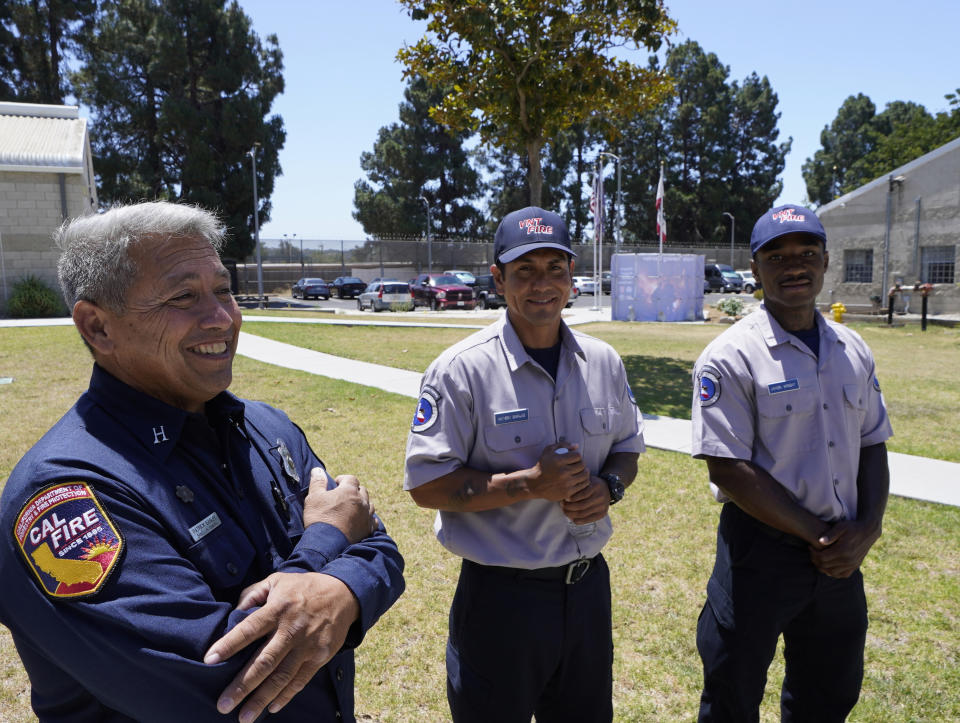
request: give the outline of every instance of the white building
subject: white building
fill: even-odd
[[[56,267],[59,251],[52,242],[52,232],[68,218],[94,212],[97,207],[97,196],[86,119],[79,118],[78,107],[2,102],[0,106],[0,307],[4,306],[13,285],[24,276],[35,275],[57,290]]]
[[[872,297],[880,297],[882,306],[886,308],[888,290],[896,284],[901,284],[905,294],[910,294],[910,312],[920,312],[920,296],[911,290],[917,281],[934,284],[928,302],[930,314],[955,314],[960,312],[960,276],[956,274],[958,245],[960,241],[960,137],[821,207],[817,212],[827,232],[830,265],[818,301],[822,307],[834,302],[869,305]],[[902,309],[906,300],[901,294],[893,305],[895,310]]]

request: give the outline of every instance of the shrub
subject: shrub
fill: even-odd
[[[740,299],[732,298],[724,298],[716,304],[717,308],[726,315],[736,317],[743,311],[743,304]]]
[[[7,304],[7,312],[11,318],[37,318],[63,316],[67,314],[66,307],[59,294],[48,286],[45,282],[33,275],[28,275],[15,284]]]

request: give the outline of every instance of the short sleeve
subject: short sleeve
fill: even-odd
[[[692,438],[691,454],[696,458],[710,456],[751,460],[755,433],[755,396],[750,378],[736,373],[734,365],[708,347],[694,366],[691,418]]]
[[[404,481],[404,490],[410,490],[432,481],[466,465],[476,436],[473,396],[457,359],[447,364],[442,356],[429,367],[422,380],[419,398],[413,416],[407,442]]]

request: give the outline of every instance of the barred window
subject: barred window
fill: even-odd
[[[955,275],[955,246],[937,246],[935,247],[921,247],[921,280],[927,283],[935,284],[940,283],[954,283]]]
[[[869,283],[873,281],[873,249],[849,249],[844,251],[844,282],[861,283]]]

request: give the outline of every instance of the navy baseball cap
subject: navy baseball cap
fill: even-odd
[[[782,236],[793,233],[803,233],[817,237],[826,247],[826,234],[823,226],[814,212],[802,206],[788,204],[774,208],[767,212],[758,219],[751,234],[750,248],[752,256],[765,245],[771,241]]]
[[[553,248],[566,252],[572,257],[576,256],[571,249],[569,234],[565,224],[558,214],[535,207],[529,207],[509,213],[502,221],[495,234],[494,247],[494,262],[508,263],[531,251],[544,248]]]

